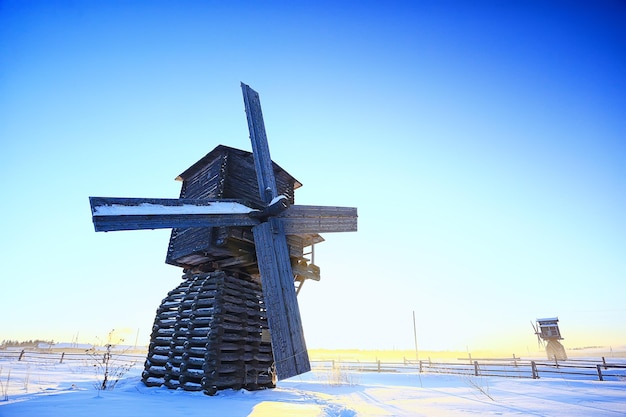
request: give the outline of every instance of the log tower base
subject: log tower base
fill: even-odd
[[[273,358],[261,288],[259,283],[249,278],[244,278],[219,271],[199,274],[185,274],[181,284],[167,294],[157,311],[142,379],[146,386],[165,386],[171,389],[180,388],[191,391],[202,391],[213,396],[219,389],[241,389],[254,390],[276,387],[273,371]]]

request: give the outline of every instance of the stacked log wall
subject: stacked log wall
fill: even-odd
[[[213,368],[216,372],[207,373],[205,385],[208,393],[227,388],[244,388],[252,390],[276,386],[272,376],[273,357],[270,343],[262,341],[262,330],[268,328],[261,289],[259,283],[230,276],[226,276],[223,288],[221,312],[220,316],[222,321],[213,327],[219,327],[220,346],[207,350],[207,354],[211,352],[219,352],[219,358],[207,358],[205,366]],[[211,344],[219,341],[211,339]]]
[[[259,193],[254,163],[254,156],[249,152],[223,146],[219,146],[178,177],[183,180],[180,198],[215,199],[238,199],[255,208],[261,209],[265,204]],[[165,262],[183,268],[195,268],[201,265],[222,260],[229,257],[235,258],[240,255],[239,240],[230,238],[232,229],[242,229],[249,232],[249,228],[177,228],[172,230]],[[300,185],[298,181],[277,165],[273,164],[278,194],[286,195],[292,205],[295,201],[295,188]],[[300,248],[296,246],[294,256],[299,257]]]
[[[247,389],[252,390],[275,387],[275,380],[272,373],[273,359],[270,341],[263,341],[262,333],[268,329],[260,283],[250,279],[232,276],[220,271],[202,274],[187,274],[183,283],[169,293],[157,311],[148,355],[143,376],[144,383],[149,386],[164,385],[171,389],[180,388],[191,391],[203,391],[210,395],[222,389]]]
[[[172,335],[176,326],[179,321],[179,309],[181,301],[187,293],[189,288],[193,283],[193,280],[186,280],[167,294],[157,310],[155,320],[152,329],[150,344],[142,375],[143,382],[148,386],[161,386],[165,381],[166,374],[168,374],[167,364],[171,348]]]
[[[192,176],[184,181],[181,189],[180,198],[212,199],[223,198],[226,168],[228,159],[228,153],[222,152],[200,169]],[[166,259],[166,263],[178,266],[185,266],[176,261],[193,253],[205,251],[211,246],[212,237],[211,228],[184,228],[182,229],[173,229],[171,233]]]
[[[253,155],[245,152],[237,152],[231,151],[235,157],[231,157],[226,167],[227,180],[224,184],[224,198],[232,198],[243,199],[260,208],[266,204],[259,194],[259,190],[254,163]],[[279,195],[285,195],[291,204],[295,203],[294,194],[295,184],[296,180],[287,173],[281,169],[275,164],[273,164],[277,190]]]

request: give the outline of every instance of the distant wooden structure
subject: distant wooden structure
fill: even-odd
[[[166,259],[166,263],[183,268],[183,282],[170,292],[157,310],[143,376],[145,385],[200,390],[212,395],[219,389],[234,388],[258,389],[273,387],[277,381],[309,371],[310,367],[296,296],[307,279],[319,280],[321,273],[305,249],[324,240],[318,233],[357,231],[357,208],[294,205],[294,191],[302,185],[270,159],[258,94],[242,82],[242,87],[253,153],[220,145],[180,175],[182,189],[179,199],[110,198],[90,197],[93,220],[96,231],[172,228]]]
[[[549,359],[567,360],[567,355],[563,346],[559,341],[564,339],[562,338],[558,324],[558,317],[551,318],[547,318],[537,319],[533,327],[537,336],[538,343],[542,345],[545,344],[546,354]]]

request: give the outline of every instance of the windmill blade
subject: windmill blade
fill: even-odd
[[[357,231],[357,209],[352,207],[313,206],[301,205],[294,205],[285,210],[279,217],[282,221],[286,235],[299,234],[310,234],[334,232],[346,232]]]
[[[231,226],[254,226],[260,221],[250,216],[259,211],[250,208],[235,200],[225,200],[167,199],[124,198],[90,197],[93,223],[96,231],[113,231],[147,229]]]
[[[276,217],[271,217],[252,229],[254,238],[271,339],[278,380],[298,375],[309,371],[310,367],[293,280],[294,280],[286,238],[281,220]],[[245,84],[241,83],[251,141],[260,196],[270,208],[277,196],[277,190],[273,166],[269,150],[258,93]]]
[[[537,326],[531,321],[531,326],[532,326],[537,337],[538,345],[538,347],[543,347],[543,342],[540,336],[540,332]]]
[[[269,204],[271,200],[277,197],[277,190],[274,172],[271,158],[261,109],[260,100],[258,93],[242,82],[241,84],[246,112],[250,138],[252,145],[255,168],[259,190],[259,194],[266,204]]]
[[[310,371],[310,366],[294,284],[294,279],[290,263],[289,254],[285,236],[280,223],[275,217],[252,228],[256,251],[270,333],[275,364],[278,380],[286,379]]]

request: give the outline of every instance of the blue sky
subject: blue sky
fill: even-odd
[[[412,310],[416,313],[419,346],[424,349],[510,349],[521,354],[537,348],[529,321],[539,317],[560,316],[565,347],[626,345],[626,309],[623,305],[626,271],[626,7],[621,1],[577,2],[538,1],[510,2],[215,2],[65,1],[29,2],[6,0],[0,6],[0,180],[4,197],[0,213],[1,339],[50,338],[91,342],[115,329],[131,340],[148,338],[154,313],[164,295],[179,283],[181,270],[164,264],[169,231],[94,233],[90,216],[88,196],[177,197],[180,187],[174,178],[219,144],[250,150],[240,80],[259,91],[273,159],[305,185],[295,195],[298,204],[357,206],[359,210],[359,232],[325,235],[326,242],[316,247],[316,261],[322,269],[322,282],[307,282],[299,297],[309,347],[407,350],[413,347]]]

